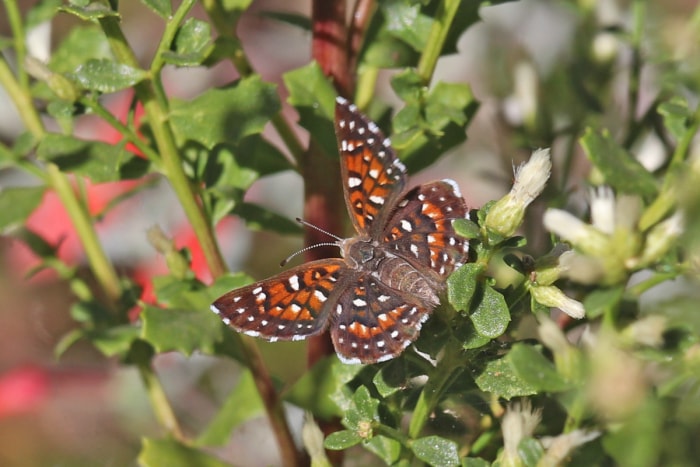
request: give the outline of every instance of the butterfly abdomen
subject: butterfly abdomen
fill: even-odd
[[[427,305],[437,306],[439,303],[439,298],[436,293],[436,289],[440,288],[439,284],[432,283],[422,274],[403,259],[395,256],[386,256],[379,262],[373,275],[384,284],[392,288],[411,295],[419,299]]]

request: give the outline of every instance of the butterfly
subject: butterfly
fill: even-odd
[[[439,296],[450,273],[467,261],[469,242],[455,233],[452,224],[453,219],[468,218],[468,210],[455,182],[451,180],[435,181],[404,190],[407,179],[406,169],[376,124],[359,112],[356,106],[338,96],[335,109],[335,129],[338,142],[345,201],[357,236],[336,241],[343,257],[311,261],[266,279],[226,293],[214,302],[210,308],[229,326],[242,333],[272,341],[305,339],[328,330],[340,361],[353,364],[382,362],[398,356],[418,337],[422,324],[440,302]]]

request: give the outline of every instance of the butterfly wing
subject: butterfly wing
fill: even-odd
[[[339,259],[326,259],[307,263],[283,272],[271,278],[228,292],[213,303],[211,309],[222,318],[225,323],[238,331],[256,337],[260,337],[270,341],[283,340],[300,340],[321,333],[328,326],[328,304],[334,301],[330,298],[337,293],[336,286],[347,271],[346,263]]]
[[[336,104],[335,115],[335,127],[341,160],[342,183],[347,207],[354,226],[358,233],[364,233],[376,238],[385,222],[391,208],[402,192],[406,182],[405,167],[396,156],[388,138],[384,137],[377,125],[359,112],[356,106],[339,97]]]
[[[385,361],[397,356],[418,337],[421,326],[435,306],[422,303],[415,297],[388,287],[367,273],[357,273],[351,287],[346,288],[340,292],[334,309],[329,310],[333,324],[330,329],[333,343],[337,354],[343,363],[360,363],[367,364]]]
[[[399,255],[420,271],[432,271],[432,276],[435,272],[441,281],[467,260],[468,248],[468,240],[456,234],[452,225],[452,220],[468,217],[468,209],[454,180],[443,180],[420,185],[407,192],[398,202],[395,210],[388,221],[383,234],[386,248]]]

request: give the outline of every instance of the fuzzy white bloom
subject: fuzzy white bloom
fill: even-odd
[[[541,342],[554,353],[561,353],[566,351],[570,348],[570,344],[563,333],[561,329],[557,326],[555,322],[547,318],[541,318],[538,328],[538,332]]]
[[[587,431],[578,429],[571,432],[552,437],[543,437],[541,441],[546,450],[545,454],[538,462],[538,467],[553,467],[562,465],[571,452],[578,447],[593,440],[601,435],[601,431]]]
[[[666,316],[656,315],[649,315],[635,321],[631,324],[623,331],[623,335],[630,337],[634,342],[651,347],[659,347],[664,343],[663,334],[666,330],[667,320]]]
[[[529,400],[525,400],[521,403],[516,402],[508,405],[502,420],[501,426],[504,442],[504,450],[502,454],[501,463],[502,466],[517,466],[524,465],[518,454],[518,445],[522,439],[532,436],[535,429],[541,420],[541,409],[533,410]]]
[[[515,182],[510,192],[493,205],[486,216],[485,223],[487,228],[505,237],[513,235],[522,222],[526,208],[536,197],[540,195],[551,173],[551,161],[549,149],[539,149],[534,152],[529,160],[515,170]]]
[[[591,189],[589,196],[591,200],[590,206],[591,216],[591,222],[594,227],[607,234],[612,234],[614,230],[615,216],[615,196],[613,190],[608,186],[600,186]]]
[[[571,317],[579,320],[585,316],[585,310],[582,303],[567,296],[557,287],[551,286],[536,286],[530,288],[530,292],[535,300],[541,304],[550,307],[557,308]]]
[[[559,209],[549,208],[545,213],[543,217],[543,222],[546,229],[579,248],[586,253],[595,254],[599,254],[607,243],[607,236],[594,227],[584,222],[566,211]]]

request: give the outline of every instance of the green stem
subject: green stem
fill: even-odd
[[[425,85],[429,84],[432,78],[436,65],[441,53],[448,33],[460,4],[460,0],[442,0],[439,5],[436,14],[435,19],[428,37],[427,45],[420,58],[417,68],[417,72]]]
[[[177,440],[183,440],[184,438],[176,416],[161,384],[159,379],[150,365],[150,358],[148,362],[139,363],[138,366],[141,377],[143,381],[157,420],[161,426],[165,428],[169,434],[173,435]]]
[[[21,14],[16,1],[12,0],[5,0],[4,2],[7,13],[7,17],[12,29],[13,37],[13,44],[16,56],[18,72],[17,70],[19,84],[23,90],[29,92],[29,78],[23,65],[26,55],[25,32]]]
[[[219,249],[213,230],[201,205],[198,201],[198,196],[185,174],[176,144],[169,123],[167,109],[163,108],[156,96],[152,85],[156,77],[152,76],[152,81],[144,81],[135,86],[136,95],[143,105],[146,116],[150,124],[155,142],[162,159],[163,169],[197,237],[212,276],[216,278],[225,273],[226,267]],[[134,67],[138,67],[138,63],[123,34],[116,19],[112,17],[100,18],[100,23],[108,39],[111,48],[119,62]]]
[[[27,88],[24,88],[15,78],[8,64],[0,53],[0,82],[7,92],[7,94],[14,102],[17,110],[23,122],[31,134],[38,140],[44,135],[45,131],[41,120],[35,110],[32,101],[31,96]]]
[[[46,168],[49,181],[67,212],[76,231],[81,241],[92,270],[111,302],[117,302],[121,295],[121,286],[118,275],[100,243],[89,214],[84,204],[79,201],[66,175],[62,173],[54,163],[48,163]]]

